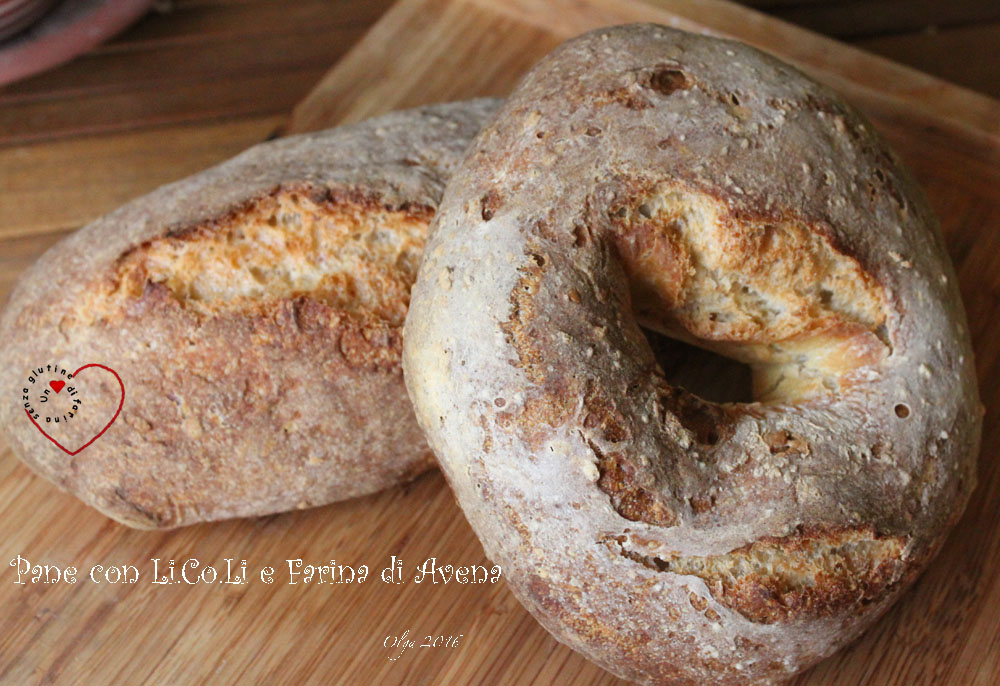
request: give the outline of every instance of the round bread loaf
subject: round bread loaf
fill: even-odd
[[[428,226],[448,176],[469,141],[498,103],[491,99],[402,111],[351,126],[264,143],[219,166],[153,192],[92,223],[53,246],[21,278],[0,321],[1,427],[12,448],[31,468],[114,519],[135,527],[173,527],[201,521],[272,513],[367,494],[414,477],[432,465],[433,458],[414,419],[401,375],[401,330]],[[67,382],[65,374],[93,362],[117,371],[125,390],[121,414],[99,439],[73,456],[111,417],[122,393],[111,372],[92,368]],[[67,450],[49,441],[24,414],[29,405],[44,429]],[[66,390],[45,390],[49,381],[68,383]]]
[[[446,190],[421,266],[404,332],[404,370],[416,413],[465,513],[517,597],[555,637],[621,677],[647,684],[744,684],[784,680],[847,643],[882,614],[930,560],[963,510],[973,487],[982,413],[963,308],[939,230],[919,190],[866,121],[836,95],[789,66],[744,45],[648,24],[602,29],[566,43],[532,70],[473,145]],[[640,326],[740,359],[754,371],[754,402],[712,403],[667,383]]]

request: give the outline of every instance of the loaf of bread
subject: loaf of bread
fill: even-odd
[[[919,190],[869,124],[841,98],[791,67],[744,45],[646,24],[601,29],[566,43],[532,69],[474,143],[446,190],[421,266],[404,332],[404,372],[416,413],[468,519],[520,602],[557,638],[621,677],[645,684],[751,684],[785,680],[850,641],[880,616],[927,565],[964,509],[973,488],[982,417],[968,332],[956,279],[935,220]],[[641,326],[702,346],[752,366],[754,402],[713,403],[666,382]]]
[[[21,278],[0,321],[0,388],[23,393],[24,403],[0,402],[0,426],[7,441],[30,468],[114,519],[138,528],[166,527],[308,507],[377,491],[422,473],[433,459],[415,422],[402,380],[400,334],[427,229],[455,161],[497,103],[480,100],[398,112],[356,125],[264,143],[219,166],[153,192],[92,223],[53,246]],[[94,367],[67,381],[66,373],[91,363],[107,366],[120,376],[123,392],[110,372]],[[102,435],[76,454],[111,418],[124,392],[121,413]],[[68,384],[64,390],[47,390],[49,382]]]

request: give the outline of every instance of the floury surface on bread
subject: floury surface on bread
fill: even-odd
[[[939,230],[918,188],[865,120],[834,93],[785,64],[745,45],[648,25],[601,29],[565,43],[532,70],[476,139],[446,190],[414,288],[404,336],[404,374],[416,413],[466,515],[517,597],[555,637],[621,677],[645,684],[744,684],[783,681],[849,642],[885,612],[934,556],[973,490],[982,416],[964,310]],[[667,382],[639,325],[740,360],[754,370],[753,402],[711,403]]]
[[[398,112],[351,126],[264,143],[219,166],[157,190],[88,225],[51,248],[22,276],[0,321],[0,385],[8,394],[0,413],[5,439],[29,467],[109,516],[135,527],[158,528],[307,507],[370,493],[414,477],[431,466],[433,458],[414,419],[401,377],[401,329],[428,227],[448,177],[469,141],[498,104],[485,99]],[[63,390],[44,393],[51,367],[72,371],[88,363],[100,363],[118,372],[125,390],[121,414],[99,439],[72,456],[49,440],[26,418],[21,391],[41,420],[56,408],[64,421],[41,425],[71,452],[99,431],[119,402],[120,388],[110,373],[90,368]]]

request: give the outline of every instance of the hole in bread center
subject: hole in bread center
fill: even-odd
[[[664,335],[648,328],[643,331],[657,361],[664,373],[666,380],[671,386],[681,388],[707,401],[718,403],[745,403],[753,401],[753,374],[750,366],[734,359],[723,356],[709,350]]]
[[[836,250],[820,231],[792,220],[756,221],[735,218],[720,201],[703,194],[667,188],[640,200],[623,214],[612,212],[615,245],[630,282],[634,313],[640,325],[751,366],[754,398],[761,401],[792,402],[822,393],[837,392],[856,378],[851,372],[880,361],[889,351],[885,339],[885,294],[855,259]]]

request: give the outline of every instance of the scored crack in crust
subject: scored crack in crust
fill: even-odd
[[[973,490],[982,416],[965,316],[937,223],[912,180],[864,119],[836,95],[787,65],[744,45],[648,24],[600,29],[564,44],[532,70],[474,142],[445,192],[418,275],[405,328],[403,366],[417,417],[475,531],[519,599],[554,636],[619,676],[646,684],[764,683],[787,679],[850,641],[882,614],[935,555]],[[715,403],[670,385],[640,326],[749,364],[753,378],[753,401]]]
[[[253,309],[257,303],[304,296],[345,312],[376,317],[397,328],[403,325],[410,288],[415,277],[433,208],[425,205],[385,207],[375,198],[355,193],[320,191],[314,198],[308,187],[298,189],[287,183],[276,192],[257,198],[228,217],[170,233],[123,253],[116,266],[114,292],[97,294],[91,308],[98,311],[101,299],[112,311],[125,309],[124,300],[140,298],[147,283],[163,284],[175,300],[208,315]]]
[[[630,540],[626,533],[606,542],[617,547],[617,553],[659,572],[695,576],[703,580],[715,600],[753,622],[771,624],[806,614],[818,616],[831,615],[845,606],[869,603],[880,598],[890,586],[901,578],[904,541],[899,537],[879,537],[870,528],[852,527],[830,532],[814,526],[814,530],[799,531],[783,537],[764,537],[726,554],[703,556],[647,556],[628,548]],[[715,621],[719,619],[718,613],[707,609],[708,601],[693,593],[688,599],[696,609]]]
[[[649,327],[691,340],[706,341],[711,347],[756,367],[755,385],[758,399],[792,399],[810,394],[821,385],[833,386],[844,371],[872,364],[887,352],[887,342],[878,338],[885,321],[885,294],[856,260],[836,250],[819,227],[807,227],[786,212],[780,217],[736,216],[717,199],[705,194],[671,188],[644,193],[647,200],[630,213],[628,207],[612,210],[618,220],[612,240],[630,280],[637,319]],[[809,365],[798,364],[801,356],[807,357]]]
[[[159,528],[308,507],[373,492],[415,477],[434,463],[413,416],[401,377],[401,330],[426,233],[447,179],[468,142],[497,107],[496,100],[484,99],[397,112],[356,125],[264,143],[221,165],[151,193],[94,222],[55,245],[20,280],[0,321],[2,388],[20,390],[29,371],[39,364],[57,363],[71,370],[89,361],[105,364],[119,372],[126,390],[121,416],[98,440],[74,457],[58,450],[27,421],[19,402],[0,405],[0,422],[14,451],[33,469],[107,515],[134,527]],[[83,391],[93,416],[117,404],[118,394],[95,374]],[[57,428],[64,444],[72,448],[85,442],[94,422],[81,410],[80,417]]]

